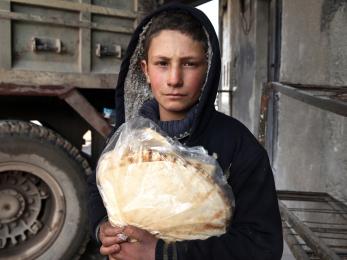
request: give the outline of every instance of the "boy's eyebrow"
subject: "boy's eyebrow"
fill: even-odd
[[[162,59],[169,59],[169,58],[165,56],[157,55],[158,56],[153,56],[153,58]]]
[[[201,58],[197,56],[184,56],[179,58],[182,60],[185,60],[196,59],[200,60]],[[152,57],[158,59],[162,59],[169,60],[170,58],[170,57],[159,55],[155,56]]]

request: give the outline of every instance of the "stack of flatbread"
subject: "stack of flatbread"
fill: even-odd
[[[99,162],[97,170],[97,181],[111,224],[115,226],[134,225],[150,232],[158,237],[168,241],[173,241],[197,239],[205,239],[211,236],[220,235],[226,232],[227,224],[231,217],[231,203],[226,191],[215,180],[216,165],[204,162],[185,156],[170,143],[167,139],[150,128],[140,130],[131,141],[131,145],[125,143],[111,151],[104,153]],[[135,146],[134,142],[141,142]]]

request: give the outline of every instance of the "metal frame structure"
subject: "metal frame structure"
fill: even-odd
[[[284,237],[294,256],[298,259],[347,259],[347,207],[345,203],[339,201],[327,193],[288,191],[278,191],[280,208],[283,224],[283,229]],[[339,87],[325,86],[301,85],[286,83],[272,82],[264,84],[261,99],[259,130],[258,140],[264,145],[269,145],[268,137],[273,135],[277,124],[278,116],[276,108],[278,106],[279,94],[285,95],[320,109],[334,113],[342,116],[347,117],[347,87],[343,86]],[[323,220],[327,218],[326,214],[330,214],[328,218],[332,222],[326,223],[316,220],[318,214],[325,214]],[[288,206],[288,201],[293,201],[305,204],[302,208]],[[311,208],[310,203],[322,204],[322,208]],[[338,245],[330,244],[333,241],[343,242]],[[315,221],[310,221],[310,217],[314,217]],[[339,219],[339,224],[335,221]],[[269,116],[271,120],[269,123]]]
[[[269,87],[275,91],[301,101],[307,104],[312,105],[318,108],[338,114],[347,117],[347,86],[335,87],[337,86],[325,86],[307,85],[284,83],[272,82]]]
[[[330,195],[326,193],[314,192],[278,191],[279,202],[285,239],[292,252],[297,259],[347,259],[347,206]],[[322,221],[322,219],[330,219],[327,221]],[[294,206],[290,204],[294,202]]]
[[[305,85],[297,84],[274,82],[269,82],[263,86],[261,101],[259,129],[258,140],[265,146],[269,135],[268,127],[269,123],[269,116],[273,122],[276,122],[276,116],[269,112],[274,110],[272,107],[277,105],[278,93],[282,94],[318,108],[327,111],[346,117],[347,117],[347,86],[339,86],[341,87],[331,86]]]

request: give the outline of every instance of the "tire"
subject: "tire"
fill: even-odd
[[[86,205],[86,176],[92,173],[87,161],[82,157],[77,149],[56,133],[46,128],[28,122],[9,120],[0,121],[0,259],[78,259],[83,252],[88,241],[88,223]]]

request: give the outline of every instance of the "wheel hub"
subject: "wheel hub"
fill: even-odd
[[[0,175],[0,248],[7,248],[24,242],[30,237],[35,236],[41,228],[42,225],[38,218],[39,215],[42,209],[42,201],[48,198],[47,188],[45,184],[41,182],[38,178],[31,174],[21,172],[11,171],[9,172],[2,172]]]
[[[25,208],[25,201],[23,196],[18,192],[14,189],[2,189],[4,190],[0,190],[0,223],[3,224],[12,222],[19,218],[23,213]]]

